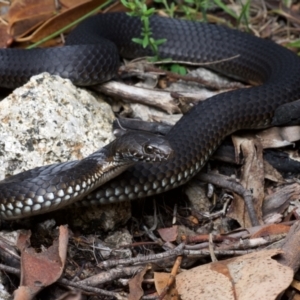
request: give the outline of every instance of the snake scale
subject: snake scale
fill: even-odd
[[[167,138],[174,152],[173,157],[160,163],[150,164],[139,162],[120,175],[103,185],[86,197],[92,203],[110,203],[135,199],[161,193],[184,184],[199,171],[224,138],[233,132],[241,129],[262,128],[269,126],[276,109],[283,104],[297,100],[300,96],[300,58],[291,51],[268,40],[264,40],[242,32],[217,25],[153,16],[149,22],[155,39],[167,38],[167,42],[159,46],[159,57],[164,58],[172,58],[177,61],[204,63],[209,68],[259,85],[253,87],[222,93],[201,102],[184,115],[168,134]],[[133,58],[151,55],[151,51],[132,42],[132,37],[139,37],[141,33],[141,23],[139,19],[130,17],[122,13],[96,15],[83,22],[70,34],[67,45],[60,48],[27,50],[7,49],[0,51],[0,71],[1,85],[11,88],[23,84],[33,75],[45,71],[71,79],[75,84],[85,86],[109,80],[115,75],[119,65],[119,56]],[[18,195],[11,188],[9,196],[4,182],[0,184],[0,207],[2,216],[6,218],[18,218],[48,211],[49,202],[41,198],[39,204],[40,210],[30,211],[23,214],[22,208],[16,213]],[[32,198],[23,200],[32,208],[37,202]],[[15,183],[22,186],[22,181]],[[34,197],[34,186],[31,193]]]

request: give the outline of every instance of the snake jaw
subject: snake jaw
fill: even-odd
[[[112,156],[112,160],[120,163],[137,162],[145,162],[149,163],[165,161],[172,155],[173,151],[168,141],[164,138],[151,133],[145,132],[127,132],[107,146],[108,153],[110,153],[109,156]]]
[[[132,152],[122,152],[124,153],[117,152],[114,157],[112,161],[125,162],[131,162],[129,161],[138,162],[145,162],[149,163],[154,162],[161,162],[166,160],[170,158],[171,154],[172,153],[165,153],[159,150],[152,154],[141,154],[136,152],[130,153]]]

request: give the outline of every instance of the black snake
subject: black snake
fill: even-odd
[[[172,156],[173,152],[167,140],[151,133],[144,133],[128,132],[102,148],[81,160],[49,165],[35,168],[10,177],[0,182],[1,216],[6,219],[16,219],[22,217],[48,212],[61,208],[82,198],[95,189],[124,171],[137,162],[142,161],[149,163],[157,163],[165,160]]]
[[[300,95],[300,58],[292,52],[268,40],[264,40],[241,32],[220,26],[154,16],[150,22],[153,35],[155,39],[167,38],[167,42],[159,46],[159,57],[164,58],[172,58],[177,61],[198,62],[204,63],[210,68],[232,76],[237,76],[260,85],[250,88],[223,93],[201,102],[187,113],[173,128],[166,137],[174,151],[174,156],[169,160],[156,164],[137,163],[119,176],[103,185],[88,196],[90,202],[110,203],[134,199],[160,193],[184,184],[199,171],[225,136],[237,130],[253,128],[262,128],[270,125],[275,110],[281,105],[298,99]],[[141,23],[139,19],[129,17],[124,13],[96,15],[82,23],[70,34],[67,46],[53,49],[37,49],[29,51],[14,49],[0,50],[0,69],[1,85],[9,87],[15,87],[27,81],[29,77],[43,71],[69,78],[78,85],[91,85],[108,80],[115,75],[119,65],[119,55],[129,58],[151,55],[151,51],[132,42],[132,37],[139,37],[141,32]],[[17,186],[22,187],[23,181],[14,182],[13,178],[21,178],[17,175],[7,180],[12,182],[9,190],[5,181],[0,184],[0,209],[2,216],[18,218],[30,215],[32,211],[24,212],[17,199],[21,198],[26,205],[32,207],[38,203],[41,210],[34,210],[35,214],[47,211],[49,203],[35,195],[36,185],[29,189],[30,197],[20,188],[19,195],[15,191]],[[34,176],[29,172],[27,176]]]

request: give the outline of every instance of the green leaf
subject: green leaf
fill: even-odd
[[[245,5],[242,5],[242,10],[239,17],[238,18],[238,24],[240,24],[242,19],[244,19],[247,26],[248,28],[249,20],[249,16],[250,4],[250,0],[248,0]]]
[[[122,5],[127,8],[129,8],[129,5],[128,1],[125,0],[121,0]]]
[[[222,1],[223,0],[214,0],[214,3],[222,9],[228,14],[233,17],[233,18],[238,19],[238,17],[233,10],[232,10],[225,5]]]
[[[142,43],[143,48],[146,48],[149,44],[149,37],[147,36],[145,36]]]
[[[147,17],[143,17],[144,27],[147,31],[148,30],[150,29],[149,18]]]
[[[141,6],[141,11],[144,15],[147,10],[147,6],[144,2]]]
[[[159,46],[160,45],[166,42],[168,40],[166,39],[157,39],[159,40],[155,40],[155,44]]]
[[[152,8],[148,9],[145,13],[145,15],[149,17],[150,16],[154,14],[155,10],[155,8]]]
[[[288,8],[290,8],[292,4],[292,0],[283,0],[284,5]]]
[[[158,48],[155,44],[151,44],[151,48],[153,52],[157,54],[158,52]]]
[[[135,13],[133,12],[127,12],[126,14],[132,17],[136,16],[135,15]]]
[[[184,67],[178,64],[172,64],[170,68],[171,71],[178,74],[182,75],[186,75],[187,73],[187,69]]]
[[[143,39],[137,38],[132,38],[132,41],[138,44],[143,45]]]
[[[300,39],[295,41],[294,41],[287,44],[288,47],[291,47],[300,48]]]

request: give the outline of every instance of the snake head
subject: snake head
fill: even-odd
[[[168,159],[173,155],[173,151],[168,141],[164,137],[158,136],[154,134],[146,132],[136,132],[132,131],[126,133],[120,137],[119,137],[110,144],[111,146],[112,153],[114,153],[113,157],[115,161],[119,161],[125,162],[130,161],[139,162],[156,162],[163,161]]]

